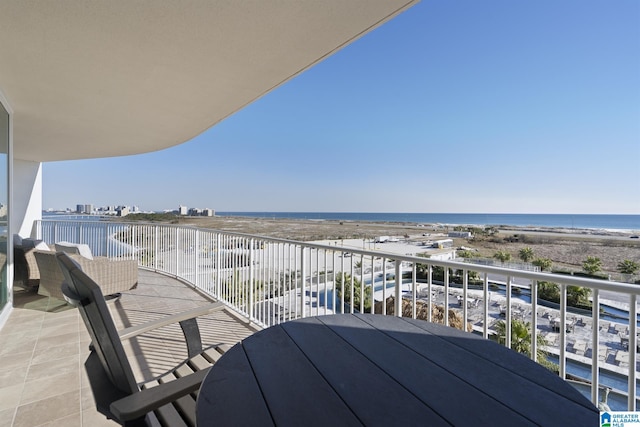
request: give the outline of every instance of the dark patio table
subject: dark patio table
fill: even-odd
[[[481,337],[452,328],[419,320],[389,316],[361,314],[342,314],[301,319],[271,327],[253,335],[234,346],[214,365],[202,384],[197,401],[197,420],[200,427],[209,425],[236,426],[312,426],[391,425],[518,426],[531,425],[584,426],[597,425],[599,414],[597,408],[574,388],[556,375],[526,357]]]

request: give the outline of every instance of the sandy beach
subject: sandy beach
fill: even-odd
[[[640,263],[640,239],[631,239],[635,232],[614,230],[576,229],[537,227],[499,227],[498,233],[491,238],[470,240],[454,238],[454,246],[469,248],[475,251],[479,257],[492,257],[496,251],[501,250],[509,252],[514,260],[518,259],[518,251],[526,246],[532,248],[536,258],[548,258],[552,260],[554,268],[561,269],[581,270],[583,261],[589,256],[599,258],[602,262],[603,273],[617,273],[617,263],[628,260]],[[379,236],[392,236],[417,242],[445,238],[448,231],[453,231],[453,227],[439,224],[428,225],[424,224],[379,222],[288,219],[270,218],[266,219],[239,217],[183,217],[176,220],[179,224],[233,232],[304,241],[332,241],[337,242],[344,239],[361,239],[365,245]],[[513,237],[517,235],[517,242]]]

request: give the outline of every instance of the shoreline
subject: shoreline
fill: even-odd
[[[616,236],[630,236],[640,234],[640,228],[636,229],[594,228],[553,226],[500,224],[494,225],[462,223],[430,223],[407,221],[354,220],[347,220],[316,218],[265,217],[249,216],[231,216],[217,215],[209,218],[220,218],[229,221],[237,220],[246,221],[269,221],[285,223],[295,221],[306,222],[318,224],[330,224],[338,226],[348,225],[359,226],[363,225],[385,227],[395,227],[402,228],[415,227],[417,232],[424,228],[434,230],[445,230],[452,229],[456,227],[479,228],[493,228],[499,231],[533,232],[538,233],[554,233],[566,235]],[[191,217],[197,220],[199,217]]]
[[[626,232],[635,233],[640,232],[640,215],[636,214],[529,214],[507,213],[409,213],[335,212],[253,212],[219,211],[216,216],[228,218],[240,218],[270,220],[292,220],[331,221],[355,223],[360,222],[367,222],[389,224],[429,226],[461,226],[507,228],[513,227],[524,228],[534,228],[578,230],[596,230],[606,232]]]
[[[178,222],[203,220],[248,221],[293,222],[298,221],[319,224],[352,225],[363,225],[405,228],[409,227],[439,229],[444,229],[456,227],[489,228],[508,231],[561,233],[565,234],[613,235],[640,235],[640,223],[632,228],[620,228],[596,226],[592,227],[559,225],[513,224],[502,222],[491,223],[479,222],[434,222],[407,220],[369,219],[363,218],[351,219],[300,217],[305,213],[295,213],[291,216],[269,216],[270,212],[264,212],[265,216],[249,215],[251,213],[246,211],[246,215],[226,215],[222,212],[211,217],[181,216],[175,215]],[[405,214],[409,215],[482,215],[545,216],[624,216],[640,217],[640,215],[615,214],[592,215],[586,214],[469,214]],[[115,219],[127,222],[137,214],[130,214],[129,218],[100,215],[60,214],[46,215],[42,219],[67,219],[63,217],[81,217],[86,220],[94,217],[98,219]],[[387,215],[385,214],[372,214],[364,213],[360,215]],[[391,213],[390,215],[405,215]],[[321,213],[308,213],[312,215]],[[330,212],[323,215],[331,215]]]

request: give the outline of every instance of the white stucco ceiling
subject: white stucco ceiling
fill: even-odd
[[[14,112],[14,157],[27,160],[46,161],[117,156],[158,150],[187,141],[382,23],[414,4],[417,0],[121,0],[3,0],[0,4],[0,87]]]

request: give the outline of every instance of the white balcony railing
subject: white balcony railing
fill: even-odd
[[[369,311],[372,306],[377,314],[391,314],[385,301],[391,301],[394,315],[417,316],[426,310],[425,320],[433,321],[432,306],[446,306],[465,325],[486,338],[495,333],[493,326],[502,319],[510,326],[515,319],[531,324],[530,357],[536,361],[538,352],[537,334],[546,334],[547,340],[543,350],[557,356],[560,377],[569,377],[568,366],[588,367],[582,376],[591,382],[590,397],[595,404],[604,396],[605,376],[616,375],[624,380],[608,386],[615,393],[626,394],[626,410],[636,410],[637,381],[636,356],[638,347],[637,302],[640,286],[615,282],[453,261],[446,261],[396,254],[171,225],[119,223],[110,221],[76,221],[44,220],[37,223],[37,237],[49,243],[64,241],[89,244],[94,254],[117,258],[136,258],[141,267],[177,277],[223,302],[250,321],[264,327],[300,317],[328,314],[343,311]],[[567,288],[572,286],[584,287],[591,290],[593,306],[590,311],[577,311],[567,305]],[[560,304],[556,306],[537,300],[538,282],[554,282],[560,289]],[[616,299],[613,305],[628,309],[628,317],[607,318],[601,314],[602,302]],[[505,346],[511,346],[511,327],[505,327]],[[448,325],[450,314],[441,316]],[[395,280],[402,277],[399,287]]]

